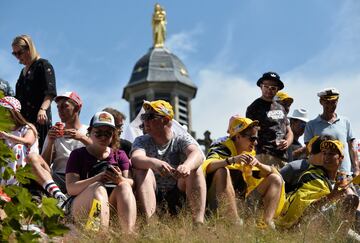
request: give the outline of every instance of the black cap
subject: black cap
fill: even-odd
[[[278,82],[279,91],[280,89],[281,91],[284,87],[284,86],[283,82],[280,80],[280,76],[275,72],[267,72],[263,74],[261,78],[257,81],[257,86],[259,86],[260,88],[261,83],[265,80],[274,80]]]

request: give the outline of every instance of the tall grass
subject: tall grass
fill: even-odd
[[[181,243],[202,242],[219,242],[223,243],[228,242],[354,242],[347,235],[347,231],[350,226],[350,221],[340,220],[340,215],[336,212],[329,214],[318,214],[309,216],[298,225],[290,230],[282,230],[260,229],[256,227],[255,221],[255,217],[247,217],[244,221],[244,225],[240,226],[233,223],[227,218],[216,215],[208,216],[204,225],[197,226],[193,226],[190,214],[184,210],[176,217],[167,214],[154,218],[146,224],[141,217],[138,219],[137,226],[138,224],[137,234],[133,235],[126,235],[121,233],[120,228],[113,218],[111,228],[106,232],[96,232],[84,230],[82,226],[74,226],[70,233],[62,239],[66,242],[109,242],[141,242],[145,243],[152,242],[177,242]],[[244,211],[240,210],[241,215],[244,215]]]

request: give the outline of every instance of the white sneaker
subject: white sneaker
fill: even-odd
[[[348,233],[348,236],[352,239],[357,241],[360,242],[360,235],[353,230],[351,229],[349,229],[347,235]]]

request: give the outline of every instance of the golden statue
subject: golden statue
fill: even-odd
[[[156,48],[160,47],[164,47],[164,44],[166,36],[166,14],[165,10],[161,7],[159,3],[156,3],[154,9],[153,17],[152,18],[153,38],[153,46]]]

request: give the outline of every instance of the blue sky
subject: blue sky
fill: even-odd
[[[336,87],[342,92],[337,112],[350,118],[355,136],[360,138],[360,113],[357,99],[360,87],[360,0],[307,0],[299,1],[271,0],[185,1],[159,1],[167,13],[167,48],[182,59],[198,89],[197,97],[192,102],[193,127],[199,137],[207,129],[211,130],[213,138],[225,135],[229,116],[237,113],[244,115],[247,106],[261,94],[255,81],[265,72],[270,70],[278,72],[285,83],[285,89],[295,100],[292,108],[306,108],[311,119],[322,111],[316,93],[321,89],[327,87]],[[128,114],[128,103],[121,98],[123,87],[127,84],[133,67],[137,60],[145,54],[152,45],[151,18],[155,1],[117,0],[99,1],[91,0],[67,1],[38,1],[1,1],[0,32],[0,77],[9,81],[14,88],[21,66],[11,54],[11,42],[16,35],[25,34],[31,35],[41,56],[47,59],[53,64],[56,73],[58,93],[70,90],[76,90],[84,100],[84,106],[81,117],[83,123],[87,123],[95,112],[107,106],[112,106]],[[53,114],[57,113],[53,104]]]

